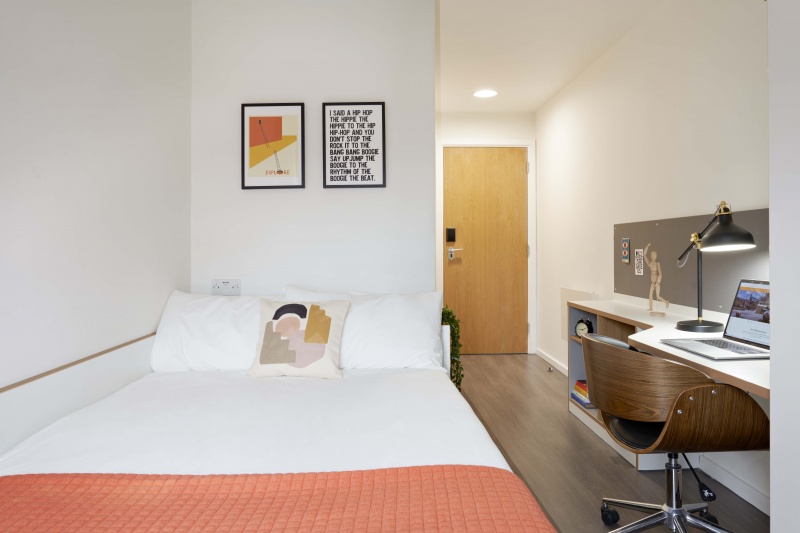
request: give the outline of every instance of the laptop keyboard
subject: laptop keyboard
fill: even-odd
[[[716,339],[698,339],[699,342],[729,351],[739,354],[757,354],[764,353],[763,350],[752,348],[748,346],[730,342],[726,340]]]

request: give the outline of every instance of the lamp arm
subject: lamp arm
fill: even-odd
[[[698,235],[698,242],[701,241],[714,224],[716,223],[718,219],[717,217],[720,212],[719,208],[714,214],[707,225]]]
[[[682,254],[678,257],[677,264],[678,268],[682,268],[685,264],[691,250],[695,248],[699,248],[702,239],[715,223],[718,219],[717,216],[720,212],[719,206],[705,228],[701,232],[692,234],[691,238],[692,242]]]

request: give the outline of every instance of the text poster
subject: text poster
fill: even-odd
[[[344,187],[386,187],[384,102],[372,102],[370,103],[323,103],[323,114],[324,188]]]

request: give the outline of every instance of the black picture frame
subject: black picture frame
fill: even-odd
[[[241,105],[241,189],[270,189],[305,188],[305,160],[304,103],[246,103]]]
[[[331,102],[322,104],[323,144],[323,188],[386,188],[386,143],[385,120],[385,102]]]

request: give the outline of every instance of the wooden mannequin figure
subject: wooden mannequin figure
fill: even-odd
[[[648,243],[644,251],[644,260],[651,271],[651,281],[649,293],[649,306],[648,310],[654,315],[664,316],[664,313],[653,311],[653,294],[655,290],[656,300],[665,303],[667,310],[669,307],[669,302],[660,295],[660,287],[662,279],[662,270],[660,262],[657,261],[657,251],[652,251],[649,260],[647,254],[652,243]]]

